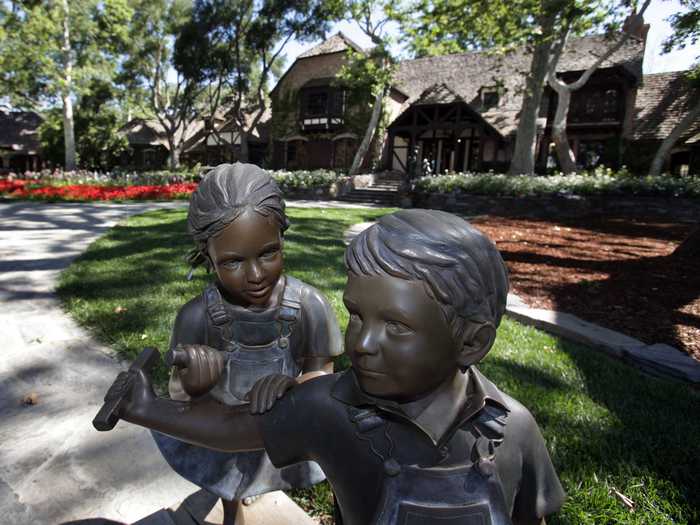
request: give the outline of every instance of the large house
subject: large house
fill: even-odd
[[[383,132],[375,138],[366,166],[410,175],[456,171],[506,170],[511,159],[530,57],[523,48],[501,55],[486,51],[404,60],[396,66],[392,87],[386,99]],[[350,49],[362,52],[362,48],[340,32],[299,55],[270,92],[271,113],[251,138],[251,161],[276,169],[348,169],[368,123],[371,109],[371,95],[346,88],[337,78]],[[680,72],[643,76],[642,65],[648,25],[644,27],[599,67],[583,88],[573,93],[566,132],[578,165],[584,169],[600,164],[615,167],[625,164],[639,172],[648,169],[654,151],[697,97]],[[204,122],[188,140],[184,160],[209,164],[238,159],[235,127],[230,121],[213,124]],[[576,80],[612,43],[600,34],[570,40],[560,61],[557,74],[566,81]],[[551,129],[556,107],[556,93],[546,86],[537,125],[536,161],[539,172],[557,165],[551,141]],[[682,136],[666,167],[677,173],[700,173],[700,122]],[[149,165],[148,159],[164,163],[167,145],[155,131],[145,140],[134,129],[128,137],[135,153],[142,149],[143,165]],[[229,140],[221,139],[222,133],[212,134],[212,130],[228,131]]]
[[[511,158],[518,116],[522,101],[525,74],[529,68],[530,56],[521,48],[503,56],[485,51],[407,60],[398,64],[387,103],[388,125],[380,159],[381,167],[405,173],[484,170],[505,170]],[[354,108],[347,106],[349,94],[333,79],[345,61],[347,48],[360,49],[347,36],[338,33],[297,58],[272,91],[273,168],[346,168],[365,127],[350,125],[347,118]],[[586,166],[594,162],[616,165],[622,164],[625,141],[632,132],[636,93],[641,83],[645,34],[632,38],[600,67],[585,86],[572,97],[568,131],[573,150],[580,164]],[[601,36],[590,36],[571,41],[560,61],[559,74],[568,81],[592,64],[609,43]],[[537,165],[543,169],[552,161],[549,144],[556,94],[546,87],[538,123]]]

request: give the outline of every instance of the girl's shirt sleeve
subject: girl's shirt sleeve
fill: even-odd
[[[301,297],[301,320],[304,336],[304,342],[298,356],[302,358],[315,357],[334,357],[343,354],[342,339],[337,319],[331,306],[319,291],[308,285]]]

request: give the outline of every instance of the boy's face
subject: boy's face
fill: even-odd
[[[459,366],[457,359],[460,348],[453,338],[451,329],[445,319],[438,303],[428,295],[422,282],[387,276],[359,276],[349,275],[344,295],[344,302],[350,314],[345,340],[345,348],[350,357],[361,388],[370,395],[402,402],[412,401],[429,393],[447,380],[453,378]]]
[[[246,210],[208,242],[208,251],[220,282],[235,303],[244,306],[252,305],[259,306],[267,306],[283,269],[282,244],[279,225],[273,216],[264,216],[252,210]]]

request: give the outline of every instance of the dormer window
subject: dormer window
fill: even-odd
[[[336,128],[344,124],[345,102],[345,91],[341,88],[329,85],[314,85],[316,86],[302,88],[300,103],[301,128],[305,130],[318,129],[327,129]]]
[[[308,93],[306,100],[305,116],[311,117],[318,116],[325,116],[327,112],[329,94],[328,91],[315,90]]]
[[[499,102],[499,93],[497,89],[484,88],[481,94],[482,98],[482,102],[483,108],[487,110],[498,106]]]

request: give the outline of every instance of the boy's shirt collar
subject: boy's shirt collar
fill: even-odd
[[[422,400],[404,405],[394,401],[371,396],[362,391],[352,368],[341,374],[331,390],[331,395],[337,400],[354,407],[371,406],[400,417],[418,428],[430,438],[434,445],[438,446],[450,439],[456,430],[477,415],[484,407],[487,401],[494,403],[509,412],[509,410],[503,395],[494,384],[482,375],[475,366],[471,366],[457,381],[463,386],[463,390],[451,386],[438,393],[428,395],[427,403]],[[445,414],[444,406],[451,403],[455,407],[461,407],[455,413],[451,423],[446,427],[441,427],[430,422],[429,412],[438,410]]]

